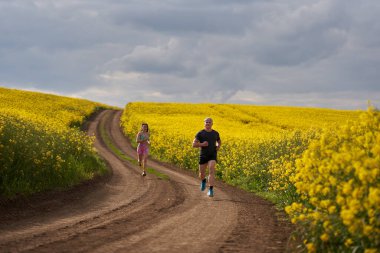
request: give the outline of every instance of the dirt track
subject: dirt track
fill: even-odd
[[[90,123],[88,132],[97,136],[95,147],[112,169],[112,175],[81,185],[69,191],[41,194],[28,199],[21,199],[0,203],[0,252],[173,252],[285,252],[291,228],[288,222],[284,221],[273,205],[253,195],[219,182],[215,187],[215,198],[210,198],[199,190],[199,181],[194,174],[152,160],[148,161],[148,166],[169,176],[170,180],[163,180],[149,174],[144,178],[140,176],[139,168],[132,163],[119,159],[102,141],[98,130],[101,121],[115,146],[129,156],[135,157],[135,152],[120,130],[119,123],[121,111],[103,111]]]

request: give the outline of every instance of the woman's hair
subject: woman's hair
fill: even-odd
[[[146,125],[147,127],[147,132],[149,132],[149,127],[147,123],[142,123],[141,126],[141,130],[143,126]]]

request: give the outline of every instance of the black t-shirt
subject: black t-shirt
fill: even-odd
[[[201,149],[200,156],[204,156],[213,155],[216,153],[216,142],[220,140],[220,137],[218,132],[214,130],[208,132],[204,129],[203,129],[196,134],[195,138],[201,143],[205,141],[209,142],[208,143],[208,146],[204,147],[201,147]]]

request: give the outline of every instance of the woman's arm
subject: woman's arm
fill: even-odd
[[[136,141],[137,143],[141,143],[142,141],[140,135],[141,137],[141,133],[139,132],[136,137]]]

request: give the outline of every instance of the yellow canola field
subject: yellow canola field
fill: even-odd
[[[332,130],[324,129],[319,138],[311,142],[307,150],[296,160],[287,162],[288,168],[293,170],[289,175],[289,183],[294,185],[298,196],[285,210],[292,217],[292,222],[298,224],[308,252],[380,252],[380,113],[373,108],[369,108],[367,112],[360,115],[359,121],[349,123]]]
[[[0,106],[1,114],[16,115],[19,117],[25,117],[25,119],[43,124],[54,125],[56,129],[63,127],[65,128],[75,126],[79,127],[87,116],[92,114],[97,108],[106,107],[106,105],[82,99],[76,99],[60,96],[41,93],[4,88],[0,87]]]
[[[288,152],[288,145],[295,146],[310,139],[310,136],[314,136],[317,130],[324,126],[331,126],[343,123],[358,116],[358,112],[320,109],[281,107],[215,104],[143,103],[136,102],[127,104],[122,117],[122,124],[127,135],[133,140],[142,122],[147,122],[151,130],[151,154],[159,159],[174,163],[182,167],[193,170],[197,170],[197,161],[198,151],[190,146],[196,133],[203,128],[203,118],[210,116],[214,121],[214,127],[220,134],[223,143],[223,147],[218,155],[219,160],[218,167],[218,176],[224,180],[244,187],[248,184],[250,189],[260,190],[268,185],[268,168],[271,160],[275,159]],[[246,181],[242,186],[241,180]],[[251,177],[259,180],[250,180]]]
[[[79,128],[88,116],[104,105],[90,101],[40,93],[10,89],[0,88],[0,196],[11,197],[17,194],[28,194],[53,188],[70,186],[100,173],[104,173],[105,169],[92,147],[93,137],[86,136]]]
[[[308,108],[216,104],[147,103],[128,103],[125,108],[122,118],[122,124],[125,134],[134,140],[142,122],[148,123],[151,133],[151,155],[159,159],[196,171],[198,167],[198,150],[191,147],[195,134],[203,128],[204,117],[212,117],[214,121],[214,129],[219,132],[222,140],[222,147],[218,154],[217,176],[228,183],[253,191],[264,193],[286,209],[292,221],[296,224],[303,242],[303,250],[310,252],[378,252],[379,244],[380,191],[379,158],[379,113],[372,109],[367,112]]]

